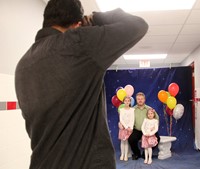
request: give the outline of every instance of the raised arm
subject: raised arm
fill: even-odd
[[[80,32],[81,42],[85,49],[84,53],[88,54],[103,70],[107,69],[115,60],[132,47],[144,36],[148,29],[148,25],[142,18],[126,13],[120,9],[115,10],[111,11],[103,13],[104,12],[93,12],[93,26],[89,26],[83,27],[79,29]]]

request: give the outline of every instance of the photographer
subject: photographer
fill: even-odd
[[[107,12],[94,12],[92,15],[84,17],[81,2],[78,0],[50,0],[45,9],[43,27],[37,34],[35,42],[26,53],[19,62],[16,69],[16,91],[22,113],[26,123],[26,129],[31,140],[32,155],[31,160],[30,169],[115,169],[115,156],[108,129],[106,119],[104,84],[103,79],[105,72],[113,62],[129,49],[135,45],[146,33],[148,26],[143,19],[126,13],[119,9]]]

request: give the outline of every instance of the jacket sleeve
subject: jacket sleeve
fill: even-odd
[[[150,133],[150,136],[154,135],[158,130],[158,120],[155,120],[154,128],[153,129]]]
[[[143,135],[146,135],[147,134],[145,130],[145,126],[147,121],[146,118],[145,118],[142,124],[141,128]]]
[[[135,113],[134,110],[136,109],[132,108],[131,107],[132,113],[131,112],[131,117],[132,121],[131,119],[130,124],[129,126],[132,130],[134,126],[135,117]]]
[[[124,121],[123,117],[123,113],[124,112],[120,111],[120,122],[126,130],[128,127],[126,123]]]
[[[106,12],[93,12],[93,18],[94,26],[90,26],[82,27],[79,30],[81,45],[82,43],[83,53],[91,57],[101,68],[105,70],[118,58],[124,53],[136,44],[146,33],[148,29],[148,25],[142,18],[126,13],[120,9],[117,9],[112,11]]]

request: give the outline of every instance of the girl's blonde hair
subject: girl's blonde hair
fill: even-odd
[[[150,110],[153,114],[154,112],[154,118],[156,118],[156,114],[155,109],[151,108],[150,107],[147,111],[147,114],[146,115],[148,119],[148,113]]]

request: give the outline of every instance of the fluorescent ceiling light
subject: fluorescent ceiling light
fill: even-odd
[[[167,56],[167,54],[149,54],[147,55],[123,55],[124,59],[127,60],[146,60],[161,59],[165,59]]]
[[[112,10],[116,8],[120,8],[127,12],[146,11],[152,11],[171,10],[178,10],[191,9],[193,6],[196,0],[96,0],[97,4],[102,12]]]

